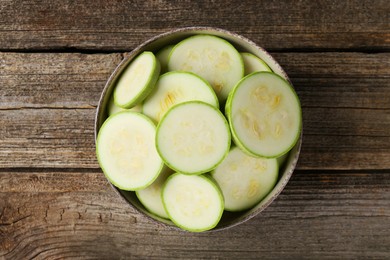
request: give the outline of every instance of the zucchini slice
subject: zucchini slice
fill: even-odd
[[[164,47],[156,53],[156,58],[159,60],[161,68],[161,72],[159,73],[164,73],[168,71],[168,65],[169,55],[174,46],[175,45],[169,45]]]
[[[210,179],[203,175],[186,175],[179,173],[175,173],[169,177],[164,186],[162,191],[162,195],[164,207],[170,219],[179,227],[186,230],[194,232],[202,232],[214,228],[221,219],[224,207],[224,203],[223,196],[218,186]]]
[[[268,65],[261,59],[253,54],[246,52],[242,52],[244,53],[240,53],[243,59],[245,70],[244,74],[247,75],[248,75],[251,73],[259,71],[265,71],[272,72],[272,71]]]
[[[110,116],[119,112],[125,111],[129,111],[140,112],[142,111],[142,104],[138,104],[133,107],[128,109],[122,108],[116,105],[115,104],[113,96],[111,96],[111,97],[108,104],[107,109],[108,116]]]
[[[168,69],[172,71],[175,70],[192,72],[200,76],[209,82],[214,89],[220,101],[225,101],[229,93],[237,82],[244,76],[244,66],[242,58],[238,51],[227,41],[219,37],[208,35],[197,35],[195,36],[189,37],[178,43],[171,52],[168,63]]]
[[[165,166],[164,168],[155,181],[150,185],[144,189],[136,191],[136,194],[141,203],[142,203],[149,212],[163,218],[168,219],[169,217],[166,212],[163,205],[161,193],[163,185],[168,177],[172,174],[172,170]]]
[[[292,86],[285,80],[273,73],[267,72],[255,72],[245,77],[239,82],[230,95],[226,103],[226,107],[225,111],[229,120],[234,142],[238,146],[245,152],[253,156],[264,157],[278,157],[283,155],[289,151],[296,143],[300,134],[302,122],[301,109],[299,100]]]
[[[125,111],[113,115],[104,122],[98,134],[96,151],[98,161],[104,173],[110,182],[117,187],[123,190],[135,190],[144,188],[150,185],[158,176],[163,166],[163,163],[155,148],[155,138],[156,128],[153,122],[148,118],[140,113]]]
[[[213,169],[221,162],[228,152],[230,147],[231,139],[228,123],[222,113],[215,107],[200,101],[188,101],[174,106],[167,112],[160,122],[157,128],[156,139],[157,150],[161,157],[168,166],[178,172],[189,174],[201,174],[209,171]]]
[[[225,200],[225,210],[230,211],[240,211],[248,209],[254,206],[258,203],[272,190],[276,183],[278,178],[278,164],[275,158],[268,159],[264,158],[258,158],[252,157],[241,151],[238,147],[233,147],[225,159],[211,174],[221,189]]]
[[[122,73],[119,78],[114,90],[114,101],[117,106],[124,108],[130,108],[143,101],[150,93],[153,89],[158,78],[160,71],[160,65],[158,61],[152,52],[143,52],[132,61],[126,68]]]
[[[204,80],[195,74],[187,72],[178,72],[169,72],[162,75],[157,82],[154,90],[144,102],[143,107],[143,113],[159,123],[159,121],[169,108],[176,104],[181,103],[186,101],[197,100],[205,102],[217,108],[219,108],[218,100],[211,86]]]

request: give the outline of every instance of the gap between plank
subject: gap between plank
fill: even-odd
[[[0,174],[5,173],[20,173],[24,172],[29,173],[46,173],[59,172],[80,173],[102,173],[102,170],[99,168],[65,168],[43,167],[17,167],[13,168],[9,167],[7,168],[0,168]],[[342,170],[338,169],[334,170],[324,169],[299,169],[294,170],[294,174],[362,174],[360,173],[369,174],[390,174],[390,169],[360,169]]]
[[[59,172],[78,173],[102,173],[102,170],[99,168],[64,168],[44,167],[9,167],[5,168],[0,168],[0,174],[9,173],[55,173]]]
[[[372,48],[368,47],[355,47],[353,48],[266,48],[266,52],[281,53],[319,53],[324,52],[328,53],[333,52],[361,53],[371,54],[388,53],[390,52],[390,48],[384,47],[376,47]],[[71,47],[65,47],[63,48],[52,48],[54,49],[47,48],[25,49],[21,48],[21,49],[14,48],[16,49],[7,48],[1,49],[0,47],[0,52],[17,53],[69,53],[92,54],[108,54],[130,52],[134,49],[94,49]]]
[[[87,105],[85,106],[43,106],[28,106],[10,107],[0,107],[0,111],[5,110],[3,111],[14,110],[40,110],[44,109],[61,110],[65,110],[92,109],[96,109],[97,107],[97,105]]]

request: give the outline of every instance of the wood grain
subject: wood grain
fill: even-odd
[[[98,168],[95,154],[94,135],[93,129],[95,111],[91,109],[17,109],[13,110],[0,111],[0,120],[4,126],[0,130],[0,167],[8,168],[17,167],[54,167],[59,168],[63,167],[78,168]],[[390,110],[334,109],[311,108],[304,110],[304,142],[299,163],[298,169],[388,169],[390,165],[390,137],[389,133],[390,125]]]
[[[94,109],[17,109],[13,110],[0,110],[0,121],[3,125],[0,129],[0,167],[47,167],[94,168],[98,167],[95,154],[94,135]]]
[[[101,172],[95,171],[72,172],[59,170],[52,172],[0,172],[0,258],[9,259],[54,259],[67,257],[108,259],[131,258],[165,259],[226,258],[232,259],[243,258],[287,259],[298,258],[324,259],[335,258],[351,259],[362,258],[388,258],[390,242],[388,231],[390,227],[390,172],[378,172],[371,174],[360,172],[341,173],[299,172],[294,175],[285,189],[275,202],[258,216],[231,230],[199,234],[173,231],[157,225],[134,211],[112,191]]]
[[[122,58],[124,54],[18,53],[0,53],[0,84],[2,88],[0,98],[0,121],[3,125],[0,129],[0,167],[7,168],[45,167],[98,168],[96,161],[93,130],[95,109],[106,80]],[[300,169],[390,169],[390,54],[386,53],[375,54],[355,53],[273,53],[290,76],[301,100],[303,108],[304,130],[303,148],[298,167]]]
[[[0,94],[0,109],[29,108],[90,108],[95,107],[107,79],[115,68],[127,53],[100,54],[57,53],[0,53],[0,85],[2,86]],[[390,96],[389,92],[390,84],[390,53],[368,54],[362,53],[286,53],[271,53],[286,71],[291,78],[301,98],[302,106],[307,107],[325,107],[381,109],[390,109]]]
[[[390,5],[388,0],[260,1],[211,1],[69,0],[0,0],[0,259],[288,259],[390,259],[390,97]],[[296,171],[279,197],[263,212],[246,223],[225,231],[198,234],[169,230],[138,213],[116,194],[107,182],[96,161],[94,139],[94,117],[100,94],[110,74],[127,54],[142,42],[160,33],[185,26],[210,26],[222,28],[243,35],[269,50],[287,72],[300,98],[303,109],[304,136],[301,154]]]
[[[37,0],[32,1],[22,0],[1,0],[0,5],[0,48],[4,50],[20,50],[81,49],[111,51],[128,51],[152,36],[176,28],[190,26],[209,26],[220,27],[246,36],[264,47],[272,49],[346,49],[351,48],[367,50],[388,50],[390,46],[389,36],[390,22],[390,6],[387,0],[361,1],[357,0],[341,1],[334,0],[318,1],[254,1],[247,0],[237,1],[231,0],[222,2],[216,1],[131,1],[121,0],[108,2],[103,0],[88,1],[58,0],[47,3]]]
[[[95,54],[91,55],[75,53],[36,53],[32,54],[20,53],[0,53],[0,83],[1,87],[0,102],[0,109],[35,108],[95,108],[101,92],[106,81],[112,72],[122,59],[123,55],[119,53],[107,54]]]

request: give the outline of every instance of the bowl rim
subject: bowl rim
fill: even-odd
[[[269,54],[265,49],[249,39],[239,34],[223,29],[217,27],[199,26],[193,26],[174,29],[159,34],[148,39],[133,49],[116,67],[108,79],[101,93],[95,115],[94,134],[96,148],[97,135],[105,117],[106,111],[105,100],[107,103],[107,96],[111,95],[115,81],[124,68],[142,51],[149,46],[169,37],[173,37],[176,35],[179,39],[181,34],[185,34],[188,36],[198,34],[206,34],[230,38],[241,42],[234,44],[241,46],[242,42],[248,45],[244,47],[250,47],[260,52],[270,61],[272,61],[272,67],[278,69],[277,73],[287,80],[291,85],[295,89],[287,74],[274,57]],[[215,228],[202,232],[213,232],[225,230],[239,225],[251,219],[267,208],[282,192],[289,181],[296,167],[299,157],[302,145],[303,129],[303,123],[302,121],[300,136],[294,147],[290,151],[288,157],[284,163],[284,170],[283,175],[279,170],[279,177],[275,186],[266,197],[251,209],[242,212],[247,212],[237,220],[231,221],[225,225],[219,226],[218,224]],[[128,200],[121,190],[116,187],[105,177],[108,183],[121,198],[133,209],[157,225],[173,230],[185,232],[189,232],[176,226],[169,220],[165,220],[161,218],[154,216],[150,213],[145,212]]]

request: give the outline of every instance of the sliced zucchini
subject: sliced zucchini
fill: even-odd
[[[301,109],[298,97],[290,84],[279,76],[273,73],[267,72],[255,72],[243,78],[234,89],[227,100],[225,112],[229,120],[234,142],[245,152],[253,156],[268,157],[279,157],[286,153],[294,146],[298,139],[301,129]]]
[[[135,191],[138,198],[148,211],[160,217],[168,219],[169,217],[166,212],[163,205],[161,193],[163,185],[168,177],[172,174],[172,170],[165,166],[162,171],[159,175],[157,179],[150,185],[144,189]]]
[[[218,186],[204,175],[186,175],[179,173],[175,173],[169,177],[164,186],[162,191],[162,195],[164,207],[170,219],[178,226],[183,229],[194,232],[202,232],[214,228],[221,219],[224,207],[224,202],[222,194]]]
[[[211,174],[214,179],[218,184],[222,191],[225,202],[225,210],[230,211],[240,211],[248,209],[254,206],[258,203],[272,190],[276,183],[278,178],[278,164],[275,158],[268,159],[264,158],[256,158],[243,153],[239,147],[233,147],[225,159]]]
[[[238,51],[227,41],[219,37],[208,35],[197,35],[185,39],[176,45],[171,52],[168,63],[168,69],[172,71],[175,70],[192,72],[200,76],[209,82],[214,89],[220,101],[225,101],[229,93],[237,82],[244,76],[244,67],[242,58]]]
[[[142,111],[142,104],[138,104],[131,108],[127,109],[119,107],[116,105],[115,104],[113,96],[111,96],[111,97],[108,104],[107,108],[107,112],[109,116],[110,116],[119,112],[125,111],[129,111],[140,112]]]
[[[244,74],[247,75],[248,75],[251,73],[259,71],[265,71],[272,72],[272,71],[269,67],[263,60],[256,56],[250,53],[246,52],[241,52],[243,53],[240,53],[243,59],[245,70]]]
[[[139,113],[127,111],[120,112],[108,118],[103,124],[98,134],[96,150],[98,161],[104,173],[113,185],[123,190],[135,190],[144,188],[150,185],[158,176],[163,166],[163,163],[155,148],[155,138],[156,128],[153,122],[149,118]]]
[[[158,61],[152,52],[143,52],[132,61],[126,68],[122,73],[119,78],[114,90],[114,101],[117,106],[124,108],[130,108],[143,101],[150,93],[153,89],[158,78],[160,71],[160,65]]]
[[[157,150],[161,157],[168,166],[176,171],[187,174],[201,174],[209,171],[216,167],[225,157],[229,150],[231,139],[228,123],[222,113],[215,107],[200,101],[188,101],[174,106],[167,112],[160,122],[157,128],[156,139]]]
[[[143,105],[143,113],[145,114],[157,122],[159,121],[169,108],[176,104],[187,101],[196,100],[202,101],[208,103],[217,108],[219,108],[218,100],[211,86],[204,80],[195,74],[187,72],[178,72],[169,72],[162,75],[157,82],[154,91],[148,96]]]
[[[175,45],[168,45],[163,48],[156,53],[156,58],[159,60],[161,68],[161,72],[159,73],[164,73],[168,71],[168,65],[169,55],[174,46]]]

